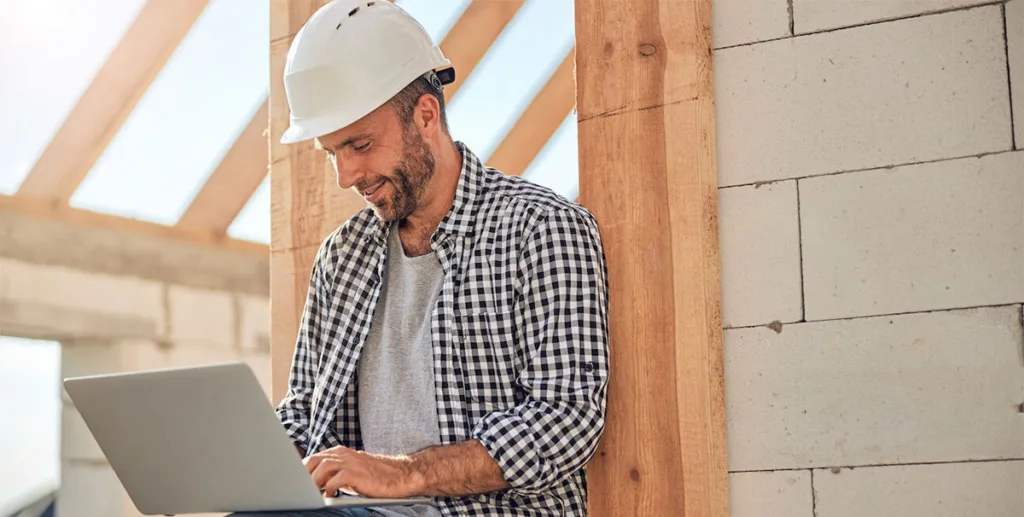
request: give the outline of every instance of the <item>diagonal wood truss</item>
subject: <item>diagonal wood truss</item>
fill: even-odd
[[[446,87],[446,100],[450,101],[492,44],[523,5],[524,0],[498,0],[482,1],[478,0],[471,3],[465,10],[455,25],[451,28],[440,46],[442,51],[452,62],[456,69],[456,81]]]
[[[175,225],[167,226],[71,208],[69,201],[207,5],[209,0],[149,0],[52,139],[14,196],[0,195],[0,213],[11,212],[92,227],[112,228],[266,256],[268,247],[227,237],[227,230],[269,172],[268,100],[258,109]],[[497,148],[489,163],[509,174],[522,174],[575,105],[573,69],[575,52],[570,52]],[[448,87],[447,98],[451,99],[523,5],[525,0],[472,0],[440,45],[458,71],[456,82]],[[302,11],[307,0],[271,0],[271,11]],[[273,53],[276,41],[267,41]]]
[[[40,198],[66,204],[97,161],[206,6],[208,0],[184,0],[177,2],[151,0],[144,5],[134,22],[78,102],[32,169],[18,191],[18,195]]]

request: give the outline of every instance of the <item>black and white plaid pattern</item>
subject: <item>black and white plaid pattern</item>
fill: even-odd
[[[436,394],[442,445],[478,439],[500,466],[512,489],[480,495],[438,499],[444,516],[586,516],[587,486],[583,467],[591,458],[604,427],[608,376],[608,291],[605,257],[596,221],[587,210],[558,196],[550,190],[486,167],[461,142],[457,144],[464,160],[454,203],[430,241],[446,276],[431,320]],[[315,259],[291,368],[290,389],[276,410],[293,442],[310,453],[340,444],[361,450],[355,375],[381,285],[389,227],[367,207],[325,239]]]

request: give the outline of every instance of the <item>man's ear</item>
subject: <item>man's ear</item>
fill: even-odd
[[[436,98],[429,94],[422,94],[418,100],[415,110],[414,119],[415,123],[423,138],[431,137],[441,131],[441,119],[440,106]]]

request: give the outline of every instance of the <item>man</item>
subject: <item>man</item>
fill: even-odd
[[[284,77],[292,121],[281,142],[313,141],[334,166],[338,186],[360,193],[369,205],[324,239],[314,262],[291,370],[289,390],[276,411],[316,483],[327,495],[342,491],[376,497],[432,496],[438,504],[374,509],[378,514],[430,516],[475,515],[586,516],[586,481],[583,468],[592,456],[604,428],[608,374],[607,283],[604,255],[597,224],[588,211],[538,186],[485,167],[469,148],[449,136],[442,87],[454,77],[448,62],[419,24],[398,7],[383,1],[338,0],[317,11],[296,37],[289,53]],[[324,510],[323,515],[370,515],[364,510]]]

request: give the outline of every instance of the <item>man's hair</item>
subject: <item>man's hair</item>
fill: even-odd
[[[409,84],[389,100],[397,112],[400,120],[405,127],[411,124],[416,105],[421,97],[425,94],[433,96],[439,102],[441,125],[444,132],[448,134],[448,126],[444,95],[440,88],[435,88],[427,78],[421,76]]]

